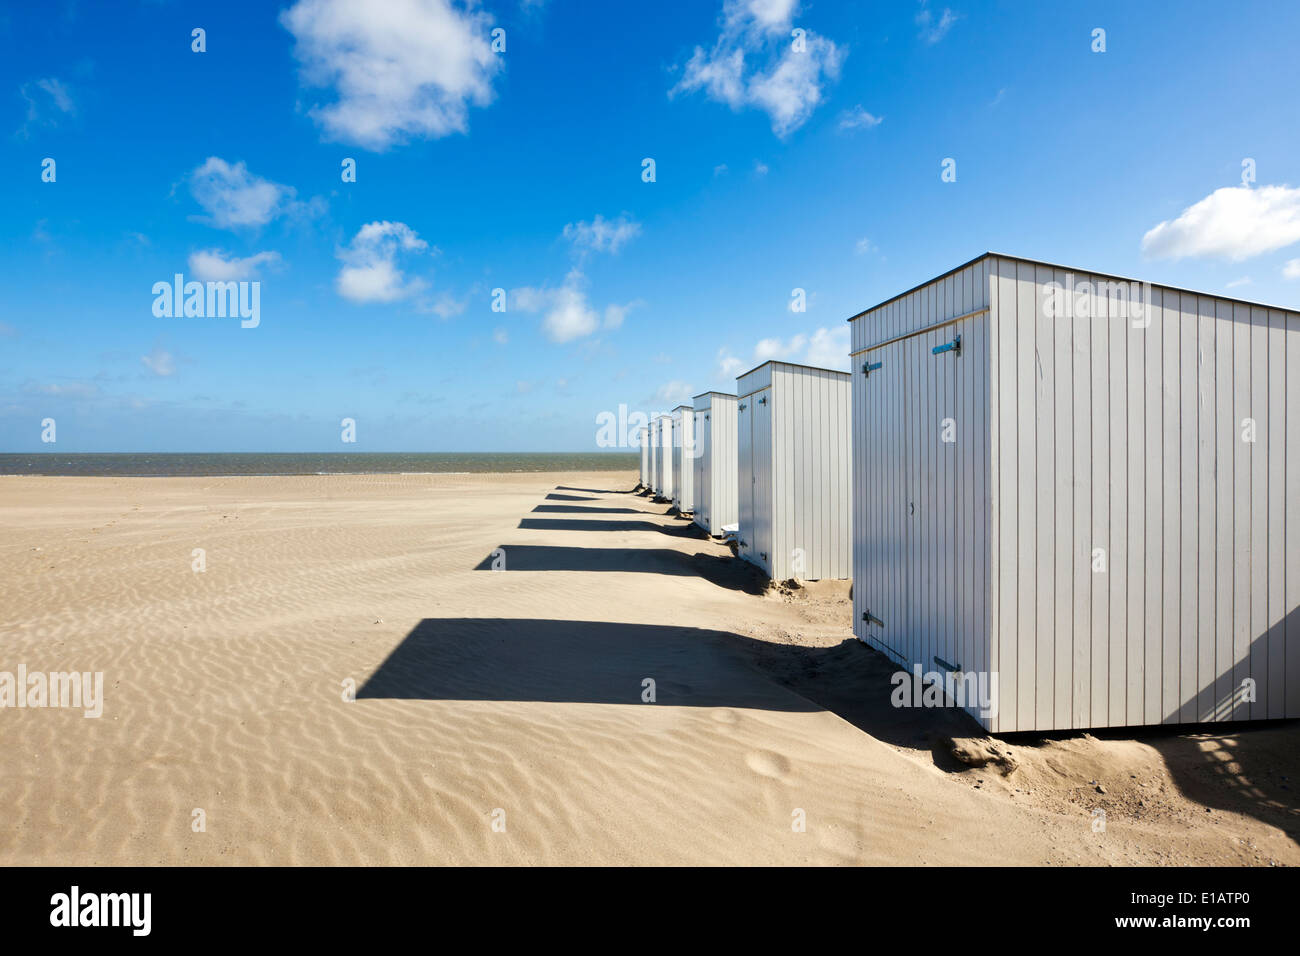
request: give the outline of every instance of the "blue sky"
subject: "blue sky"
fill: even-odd
[[[847,367],[847,316],[989,249],[1281,305],[1300,306],[1299,7],[1278,4],[1142,3],[792,3],[787,0],[635,4],[414,0],[377,4],[302,3],[54,3],[0,13],[0,231],[0,452],[43,451],[41,419],[55,418],[59,451],[594,451],[600,411],[664,411],[704,389],[731,390],[736,374],[770,357]],[[243,329],[238,318],[155,316],[153,285],[184,277],[260,282],[259,325]],[[341,444],[341,418],[356,420],[356,445]],[[943,159],[956,159],[956,182],[941,181]],[[341,181],[343,159],[356,160],[356,182]],[[804,289],[806,311],[792,311],[792,290]],[[194,28],[203,28],[206,52],[192,51]],[[1254,160],[1254,182],[1243,185],[1243,159]],[[491,50],[495,28],[504,30],[505,52]],[[54,159],[54,182],[42,181],[44,159]],[[654,159],[654,182],[643,180],[643,159]],[[504,290],[505,312],[493,311],[494,289]]]

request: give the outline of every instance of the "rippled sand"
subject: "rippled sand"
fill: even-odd
[[[1129,861],[1123,842],[1094,839],[1085,814],[1051,813],[952,782],[946,773],[868,734],[754,666],[753,644],[794,630],[832,644],[848,634],[848,621],[752,591],[718,544],[695,537],[660,505],[627,493],[634,475],[580,474],[119,479],[0,478],[0,669],[103,671],[106,700],[99,720],[68,710],[0,709],[0,864],[708,863],[1013,863]],[[205,550],[206,571],[192,571],[194,549]],[[642,700],[651,679],[656,701]]]

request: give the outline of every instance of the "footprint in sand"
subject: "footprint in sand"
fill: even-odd
[[[791,765],[787,758],[774,752],[763,750],[753,751],[746,755],[746,762],[750,769],[761,775],[775,779],[782,780],[790,773]]]

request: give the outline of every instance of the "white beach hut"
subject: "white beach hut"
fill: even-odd
[[[694,522],[711,535],[721,535],[723,526],[737,524],[737,395],[710,391],[694,397],[694,433],[699,453],[694,461]]]
[[[1300,369],[1300,313],[989,253],[853,317],[853,561],[855,633],[905,668],[942,679],[952,700],[994,732],[1300,717]]]
[[[649,442],[649,474],[647,485],[653,495],[659,495],[659,473],[658,469],[659,447],[659,420],[656,416],[651,418],[647,431]]]
[[[673,410],[671,419],[672,439],[673,503],[680,514],[693,513],[694,505],[694,463],[698,454],[698,448],[694,435],[694,414],[692,406],[682,405]]]
[[[649,487],[650,475],[650,443],[648,427],[637,430],[636,434],[640,450],[640,462],[639,483],[640,487],[645,488]]]
[[[771,360],[737,378],[739,555],[764,570],[773,580],[847,578],[850,574],[850,374]]]
[[[657,425],[656,440],[656,485],[655,490],[657,497],[672,501],[674,491],[672,463],[672,438],[671,415],[662,414],[655,417]]]

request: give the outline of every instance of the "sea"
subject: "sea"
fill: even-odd
[[[639,468],[639,452],[539,453],[423,453],[97,453],[75,454],[47,452],[23,454],[0,454],[0,475],[173,477],[381,474],[449,474],[587,471],[633,471]]]

